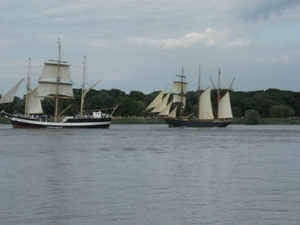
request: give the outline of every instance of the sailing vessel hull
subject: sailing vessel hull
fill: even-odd
[[[13,128],[109,128],[109,127],[111,123],[111,118],[103,118],[83,119],[72,119],[68,121],[64,122],[55,122],[37,121],[33,121],[31,120],[12,117],[6,116],[6,118],[7,118],[12,122]]]
[[[168,127],[193,127],[197,128],[214,127],[225,127],[232,123],[230,122],[232,121],[210,121],[184,120],[175,119],[169,118],[165,118],[166,123],[170,126]]]
[[[117,106],[116,106],[111,114],[103,113],[99,110],[91,115],[83,115],[84,103],[84,97],[93,87],[101,81],[100,80],[87,89],[84,88],[85,68],[85,63],[86,59],[84,56],[84,68],[80,112],[77,116],[65,116],[62,118],[58,118],[58,107],[59,99],[74,99],[73,86],[73,82],[71,77],[70,66],[67,62],[61,60],[61,47],[59,42],[59,49],[58,60],[50,60],[44,63],[44,66],[39,81],[38,87],[31,91],[30,90],[30,58],[29,61],[27,84],[27,91],[25,101],[25,115],[15,114],[14,115],[7,113],[3,110],[0,113],[0,115],[3,115],[11,121],[14,128],[108,128],[111,123],[112,114],[116,110]],[[55,120],[60,122],[49,122],[44,115],[41,103],[41,98],[48,98],[46,97],[55,98],[54,116]],[[24,78],[6,94],[0,99],[0,104],[5,103],[12,102],[19,87]],[[62,115],[72,105],[70,105],[59,115]],[[33,115],[41,115],[38,117]],[[63,119],[60,121],[57,119]]]

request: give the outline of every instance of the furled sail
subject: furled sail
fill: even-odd
[[[232,114],[231,105],[230,101],[229,92],[227,92],[222,98],[219,103],[219,119],[231,118],[233,117]]]
[[[209,86],[201,95],[199,101],[198,119],[201,120],[210,120],[214,119],[213,112],[212,113],[211,95],[211,89]]]
[[[153,108],[155,108],[162,100],[164,93],[166,89],[166,88],[160,92],[156,97],[149,105],[146,109],[147,110]]]
[[[11,90],[4,95],[2,97],[0,100],[0,104],[4,103],[8,103],[13,102],[15,96],[18,89],[20,85],[24,79],[24,77],[20,82],[15,85]]]
[[[55,95],[57,94],[61,96],[74,97],[73,92],[72,84],[73,84],[71,77],[70,69],[70,65],[59,63],[61,64],[51,62],[47,62],[44,66],[41,76],[39,80],[38,88],[37,93],[38,96],[43,97],[50,95]],[[57,86],[58,83],[58,88]]]
[[[41,105],[41,101],[39,97],[36,97],[37,93],[37,88],[34,89],[34,90],[29,93],[28,98],[28,114],[43,114],[42,106]]]
[[[158,113],[162,111],[167,105],[170,94],[169,92],[162,100],[151,112],[154,113]]]

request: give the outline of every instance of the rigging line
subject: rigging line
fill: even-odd
[[[58,50],[57,47],[52,47],[44,51],[40,51],[40,53],[35,56],[29,58],[34,59],[42,60],[41,59],[41,58],[45,58],[43,61],[45,62],[48,61],[48,60],[56,57],[58,53],[57,54]],[[46,57],[45,56],[45,55],[49,55]]]
[[[23,70],[25,70],[28,66],[29,59],[27,59],[22,65],[18,66],[11,67],[14,68],[20,68],[15,72],[14,72],[12,76],[9,76],[8,80],[9,81],[4,84],[4,83],[1,84],[5,85],[0,88],[0,93],[7,88],[9,89],[10,88],[8,84],[10,84],[13,79],[16,79],[14,78],[21,75],[19,74],[22,74],[22,78],[23,77],[27,76],[27,72],[23,73],[20,72]],[[7,69],[10,67],[6,67]]]

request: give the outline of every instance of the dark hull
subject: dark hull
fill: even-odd
[[[232,123],[230,122],[232,121],[207,121],[189,120],[182,120],[169,118],[165,118],[166,123],[170,126],[168,127],[197,127],[201,128],[208,127],[225,127]]]
[[[77,128],[108,128],[110,127],[110,123],[99,123],[100,121],[96,122],[98,123],[92,122],[85,122],[84,124],[80,122],[65,123],[57,124],[46,124],[42,122],[40,124],[36,124],[26,123],[18,121],[13,121],[11,120],[14,129],[15,128],[27,128],[25,129],[32,128],[36,128],[34,129],[41,128],[68,128],[72,129]],[[107,120],[104,122],[108,122]]]
[[[74,119],[68,119],[67,121],[63,122],[52,122],[33,120],[21,118],[14,117],[7,114],[4,116],[10,120],[13,126],[13,128],[27,128],[25,129],[32,128],[109,128],[111,123],[111,118],[96,118]]]

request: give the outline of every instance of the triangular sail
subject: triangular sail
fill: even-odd
[[[162,90],[156,97],[149,105],[146,109],[147,110],[153,108],[154,108],[161,102],[166,89],[166,88]]]
[[[8,103],[13,102],[15,96],[18,89],[20,85],[24,79],[24,77],[20,82],[15,85],[11,90],[4,95],[2,97],[0,100],[0,104],[4,103]]]
[[[165,116],[169,115],[170,109],[172,105],[172,101],[170,102],[169,103],[158,115]]]
[[[66,64],[52,62],[48,62],[44,64],[44,67],[42,73],[40,77],[38,86],[37,95],[41,97],[45,97],[49,95],[55,95],[57,94],[61,96],[74,97],[73,92],[72,84],[73,84],[71,77],[70,69],[70,65]]]
[[[171,112],[168,116],[168,117],[172,118],[176,118],[176,114],[178,106],[178,104]]]
[[[41,105],[41,101],[39,97],[36,97],[37,93],[37,88],[34,89],[34,90],[29,93],[28,98],[28,114],[43,114],[42,106]]]
[[[151,112],[154,113],[158,113],[162,111],[167,105],[170,94],[169,92],[162,100]]]
[[[222,98],[220,101],[219,106],[219,119],[233,118],[231,117],[233,117],[232,113],[230,100],[229,93],[228,91]]]
[[[199,101],[198,119],[201,120],[210,120],[214,119],[213,113],[212,111],[211,96],[210,91],[211,93],[211,89],[209,86],[201,95]]]

